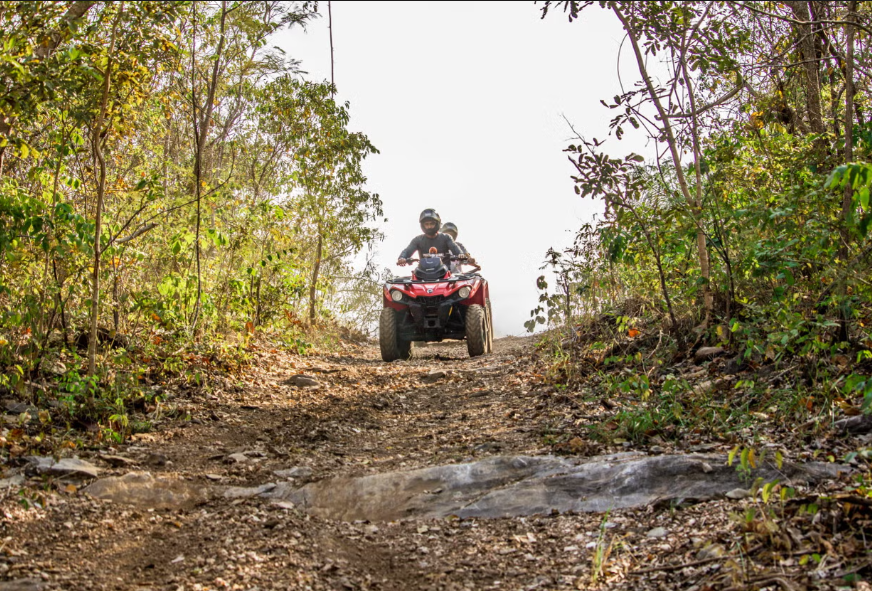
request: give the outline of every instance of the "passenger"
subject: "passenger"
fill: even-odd
[[[421,255],[429,253],[435,248],[435,252],[447,255],[452,254],[458,256],[463,253],[450,235],[439,233],[441,219],[439,215],[434,209],[429,208],[422,211],[419,217],[419,222],[424,234],[415,237],[406,248],[400,253],[397,264],[403,266],[408,263],[406,259],[411,258],[416,251]],[[443,261],[447,265],[449,261]]]
[[[465,262],[471,265],[475,265],[475,260],[468,252],[464,245],[457,241],[458,231],[457,227],[454,223],[446,222],[442,226],[440,231],[444,234],[450,235],[460,249],[467,257],[466,261],[451,261],[450,266],[450,271],[453,273],[458,274],[462,273],[462,266]]]

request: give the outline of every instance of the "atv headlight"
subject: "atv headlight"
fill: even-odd
[[[468,298],[471,292],[471,288],[469,286],[465,286],[461,288],[460,288],[457,293],[460,298],[463,299]]]
[[[391,293],[391,298],[394,302],[398,302],[402,301],[403,297],[403,293],[401,291],[397,290],[392,290]]]

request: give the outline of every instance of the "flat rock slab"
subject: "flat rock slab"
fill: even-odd
[[[28,456],[27,459],[32,469],[38,474],[44,474],[67,475],[73,474],[82,475],[94,478],[98,477],[101,470],[96,466],[86,461],[81,460],[77,458],[64,458],[57,460],[49,456]]]
[[[98,480],[82,490],[95,498],[112,501],[116,503],[131,505],[146,509],[179,508],[189,507],[205,501],[209,495],[209,490],[184,481],[156,478],[147,472],[132,472],[119,477],[111,477]]]
[[[726,466],[726,455],[711,454],[646,456],[635,452],[580,460],[550,456],[529,457],[496,456],[476,462],[357,477],[337,477],[296,487],[291,483],[280,483],[271,491],[261,496],[286,504],[290,502],[311,514],[328,519],[386,521],[407,518],[442,518],[453,515],[464,518],[492,518],[563,512],[603,512],[613,509],[637,507],[659,502],[721,498],[729,491],[748,486],[757,478],[791,484],[808,483],[835,477],[847,468],[828,463],[784,464],[781,469],[767,465],[753,471],[749,479],[742,479],[734,466]]]
[[[0,591],[43,591],[46,585],[41,579],[26,578],[28,579],[20,579],[4,581],[0,582]]]

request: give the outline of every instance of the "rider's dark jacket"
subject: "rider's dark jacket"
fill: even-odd
[[[400,253],[399,258],[407,259],[411,257],[416,251],[420,254],[424,254],[429,253],[431,248],[435,247],[437,253],[449,253],[460,256],[463,252],[449,235],[441,233],[437,233],[435,237],[431,238],[423,234],[414,238],[406,248]]]

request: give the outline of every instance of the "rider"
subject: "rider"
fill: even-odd
[[[463,254],[463,252],[449,235],[439,233],[441,219],[438,213],[431,207],[422,211],[419,217],[419,222],[424,234],[415,237],[405,249],[400,253],[397,263],[400,267],[407,263],[406,259],[410,258],[416,251],[421,254],[429,253],[433,247],[437,253],[452,254],[456,256]]]
[[[467,250],[463,244],[457,241],[458,231],[457,226],[451,222],[447,222],[441,226],[440,232],[451,236],[455,243],[467,257],[466,262],[472,265],[475,265],[475,259],[471,256],[469,254]],[[461,267],[464,261],[452,261],[451,263],[450,270],[454,273],[459,273],[462,271]]]

